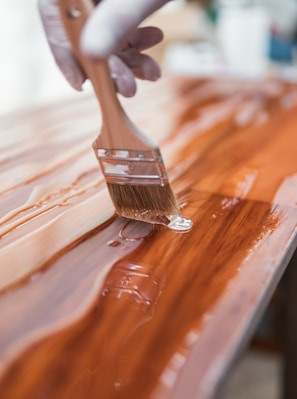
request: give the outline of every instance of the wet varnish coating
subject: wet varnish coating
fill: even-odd
[[[126,105],[130,115],[143,130],[158,139],[171,181],[184,215],[194,221],[193,229],[184,235],[165,228],[115,217],[109,197],[91,147],[100,124],[95,101],[90,98],[64,105],[8,117],[4,120],[5,136],[0,155],[1,172],[0,187],[0,288],[0,348],[0,398],[15,399],[49,398],[106,399],[211,398],[221,382],[240,346],[245,342],[281,276],[296,245],[297,211],[297,87],[279,82],[200,81],[191,79],[172,78],[144,89],[133,102]]]

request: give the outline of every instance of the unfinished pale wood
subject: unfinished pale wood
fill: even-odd
[[[38,398],[144,398],[157,399],[212,398],[219,388],[238,351],[249,336],[281,276],[297,244],[297,194],[296,129],[297,90],[295,86],[279,82],[248,83],[236,81],[208,81],[174,78],[143,90],[129,107],[129,112],[143,129],[159,140],[175,192],[185,215],[194,221],[194,228],[187,234],[180,234],[158,227],[114,217],[104,184],[89,146],[98,126],[95,102],[87,97],[70,105],[51,108],[5,120],[6,132],[13,135],[16,145],[8,139],[0,153],[2,177],[0,202],[2,215],[1,261],[0,336],[1,398],[25,399]],[[17,122],[23,125],[25,140],[16,128]],[[33,147],[28,147],[28,137]]]

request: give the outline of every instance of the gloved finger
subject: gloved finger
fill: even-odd
[[[160,78],[161,74],[161,70],[159,66],[155,60],[148,55],[141,53],[135,49],[130,48],[117,54],[121,59],[130,69],[133,73],[135,77],[146,80],[154,81]]]
[[[74,58],[65,32],[60,17],[59,10],[56,4],[55,0],[39,0],[38,5],[41,18],[48,42],[56,62],[65,77],[74,89],[81,91],[82,89],[82,85],[86,78],[83,72]]]
[[[163,40],[163,34],[162,30],[156,27],[150,26],[146,26],[148,27],[143,27],[136,29],[135,33],[128,39],[128,47],[131,47],[136,49],[140,51],[142,51],[154,46],[159,43]]]
[[[130,38],[137,27],[146,17],[166,3],[169,0],[105,0],[98,4],[88,20],[82,33],[81,43],[83,51],[90,56],[98,59],[102,59],[113,53],[117,52],[124,47],[126,42]]]
[[[115,84],[117,91],[125,97],[131,97],[135,95],[137,86],[136,85],[135,78],[132,71],[129,68],[118,56],[112,55],[108,59],[108,64],[111,72],[111,76]]]

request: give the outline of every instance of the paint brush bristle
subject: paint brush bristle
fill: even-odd
[[[174,195],[169,184],[164,186],[158,185],[138,185],[107,183],[109,192],[117,213],[122,216],[135,219],[157,223],[167,224],[171,223],[169,217],[179,214],[179,209]]]

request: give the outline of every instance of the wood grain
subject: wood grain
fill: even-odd
[[[239,349],[248,338],[282,274],[297,244],[297,190],[296,131],[297,87],[281,82],[204,81],[174,77],[143,89],[136,99],[124,103],[130,115],[144,131],[159,139],[162,152],[175,191],[184,215],[192,219],[195,225],[189,233],[183,234],[170,231],[165,228],[115,217],[104,183],[90,146],[100,122],[94,99],[82,96],[81,101],[5,118],[6,140],[0,154],[1,173],[0,268],[0,374],[0,398],[103,398],[211,398],[218,390]]]

